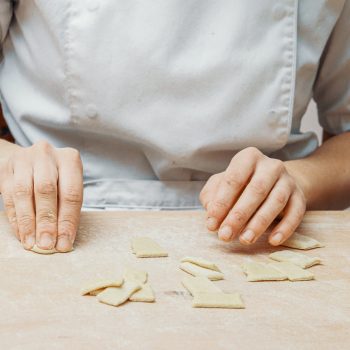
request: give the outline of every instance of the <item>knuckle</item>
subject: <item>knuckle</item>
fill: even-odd
[[[288,192],[284,190],[281,190],[276,193],[275,198],[276,202],[281,205],[285,205],[287,203],[289,196],[289,192]]]
[[[251,157],[257,158],[262,156],[263,155],[261,151],[258,148],[254,147],[248,147],[244,150],[247,155]]]
[[[31,196],[33,191],[33,189],[32,185],[23,183],[22,182],[18,182],[14,184],[14,193],[16,197],[29,196]]]
[[[208,191],[207,189],[203,189],[200,193],[199,195],[199,199],[202,204],[204,204],[204,203],[206,200],[207,194],[208,196]]]
[[[258,179],[254,181],[253,180],[250,186],[251,187],[251,191],[256,195],[261,196],[266,196],[268,192],[268,189],[266,183],[263,179]]]
[[[282,173],[285,168],[283,161],[282,161],[278,159],[270,159],[271,167],[274,171],[278,173]]]
[[[227,219],[228,222],[232,225],[236,225],[240,226],[247,222],[248,217],[247,213],[243,210],[237,209],[233,210],[232,210]]]
[[[229,203],[222,199],[217,199],[213,201],[213,208],[214,208],[221,213],[223,210],[227,210],[229,207]]]
[[[15,203],[14,205],[13,197],[11,195],[3,193],[2,195],[4,207],[6,210],[10,210],[14,209]]]
[[[38,183],[37,186],[36,190],[39,195],[48,196],[54,194],[56,194],[57,190],[57,183],[51,180],[43,180]]]
[[[75,234],[77,223],[77,219],[74,217],[69,215],[65,215],[65,217],[61,219],[60,220],[58,223],[59,231],[59,235],[66,235],[71,236]]]
[[[57,222],[57,216],[53,211],[49,210],[39,210],[36,214],[38,222],[42,223],[41,224],[45,223],[48,224],[52,224]]]
[[[81,164],[82,163],[80,153],[77,149],[69,147],[66,147],[60,150],[75,163],[77,164]]]
[[[244,182],[240,177],[235,174],[228,172],[226,174],[225,172],[224,179],[225,183],[230,187],[237,189],[243,188]]]
[[[259,227],[264,227],[264,228],[269,226],[270,222],[269,218],[267,216],[260,214],[256,214],[254,219]]]
[[[52,146],[48,141],[44,140],[41,140],[37,142],[32,146],[37,149],[45,153],[51,153],[53,147]]]
[[[75,205],[81,205],[82,203],[83,197],[82,192],[74,187],[70,187],[62,192],[62,200],[67,203]]]
[[[33,230],[34,218],[30,215],[24,215],[26,214],[18,216],[17,217],[17,222],[20,232],[25,235],[30,234],[31,234]]]

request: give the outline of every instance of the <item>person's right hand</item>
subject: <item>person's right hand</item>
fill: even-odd
[[[7,160],[0,165],[0,189],[3,199],[5,211],[16,236],[21,242],[25,249],[31,249],[35,244],[41,249],[51,249],[55,247],[58,251],[65,252],[71,250],[76,234],[79,222],[83,196],[83,171],[82,162],[78,151],[72,148],[55,148],[45,141],[41,141],[28,148],[18,147]]]

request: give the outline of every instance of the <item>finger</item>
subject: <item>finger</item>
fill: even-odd
[[[270,161],[265,161],[258,165],[254,174],[238,200],[226,217],[222,224],[218,233],[219,238],[226,241],[232,239],[239,234],[259,207],[266,199],[274,185],[280,177],[283,169],[283,163],[277,160],[268,160]]]
[[[217,229],[230,210],[249,180],[254,171],[257,160],[260,156],[260,152],[257,150],[249,148],[240,152],[234,156],[227,169],[222,176],[215,195],[213,199],[208,207],[207,220],[210,225],[208,229],[213,231]]]
[[[8,180],[2,185],[1,190],[1,192],[2,196],[4,209],[14,233],[18,240],[20,240],[20,237],[18,229],[16,214],[15,206],[13,196],[13,186],[12,181]]]
[[[199,198],[201,203],[205,209],[207,209],[208,205],[214,196],[216,192],[217,187],[220,181],[222,174],[221,172],[220,174],[216,174],[211,176],[208,180],[203,188],[200,193]]]
[[[16,218],[20,239],[25,249],[31,249],[35,243],[35,214],[33,196],[33,172],[31,163],[28,159],[28,153],[23,152],[18,154],[13,162],[13,196],[16,214]]]
[[[57,183],[58,177],[57,166],[51,152],[50,146],[43,145],[39,151],[34,164],[34,187],[36,216],[36,241],[38,246],[43,249],[51,249],[55,247],[57,236]]]
[[[276,246],[282,243],[290,237],[294,232],[301,222],[304,216],[306,208],[306,203],[304,197],[298,192],[294,192],[290,198],[287,204],[284,216],[280,222],[276,226],[272,231],[269,237],[269,241],[272,245]]]
[[[83,200],[83,172],[82,163],[78,151],[68,148],[66,149],[60,150],[58,158],[59,179],[58,188],[59,205],[58,208],[58,241],[56,247],[57,250],[64,252],[71,250],[76,236],[80,218],[80,213]]]
[[[250,244],[255,242],[268,228],[278,215],[282,212],[295,188],[295,185],[291,178],[286,174],[279,179],[263,204],[253,216],[245,228],[244,232],[241,234],[239,239],[242,244]]]

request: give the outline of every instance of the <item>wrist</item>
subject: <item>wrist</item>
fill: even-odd
[[[314,197],[315,192],[312,185],[316,182],[312,179],[315,175],[315,171],[312,166],[312,165],[307,162],[303,159],[300,160],[293,160],[284,162],[286,168],[289,175],[293,177],[297,185],[304,195],[306,202],[307,208],[311,207],[314,200],[313,195]]]

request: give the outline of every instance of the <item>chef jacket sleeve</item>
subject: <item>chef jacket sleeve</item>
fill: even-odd
[[[335,26],[327,44],[321,59],[320,66],[314,86],[313,96],[318,108],[319,121],[324,130],[331,134],[336,135],[346,131],[350,131],[350,1],[345,1],[342,12]],[[322,30],[321,26],[320,28],[315,30]]]

